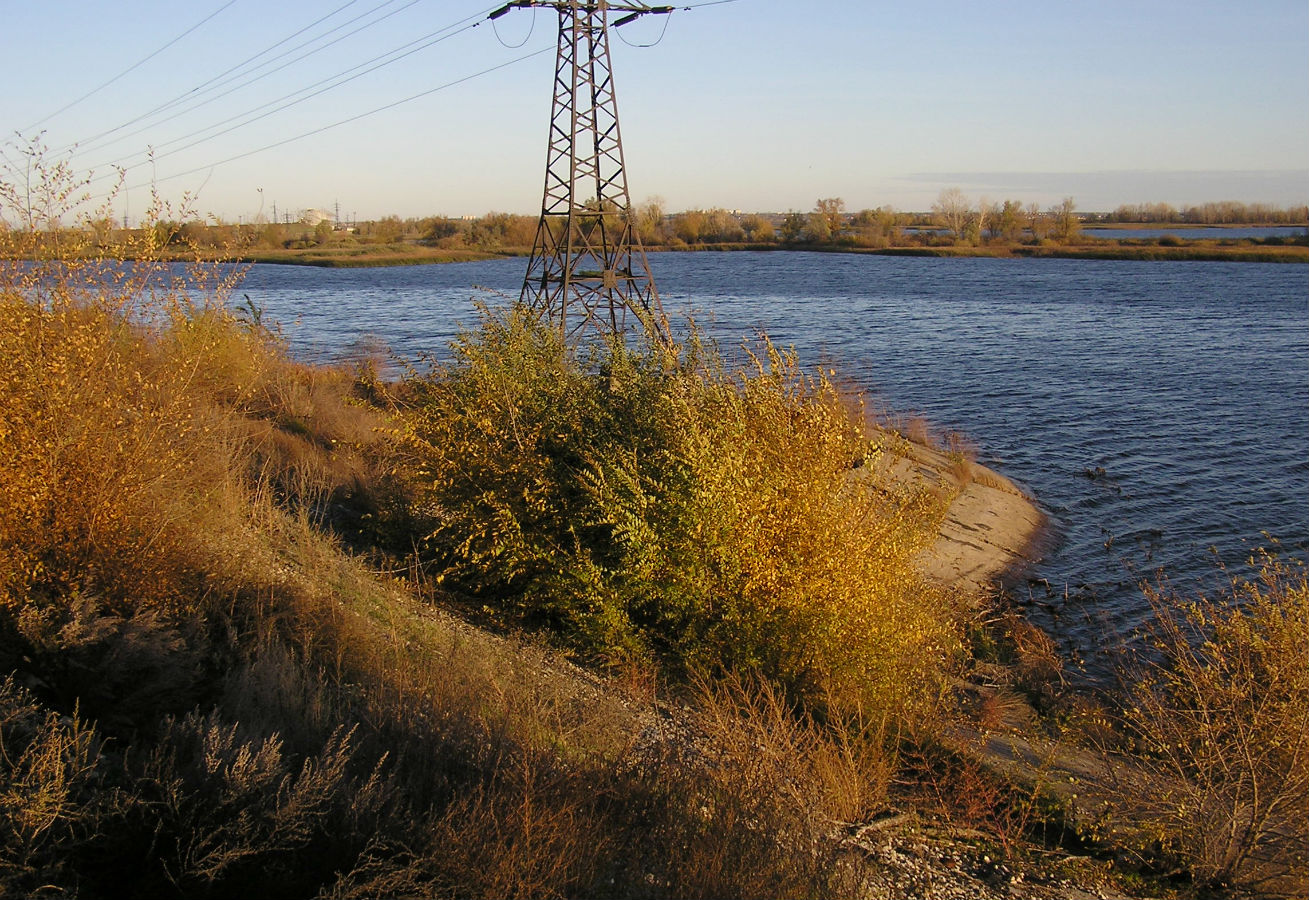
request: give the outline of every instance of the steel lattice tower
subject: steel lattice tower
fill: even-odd
[[[610,55],[608,10],[627,13],[615,23],[616,27],[647,13],[669,14],[673,7],[652,7],[642,4],[610,4],[603,0],[519,0],[498,10],[492,18],[516,7],[552,7],[560,19],[542,209],[520,299],[557,326],[566,343],[576,342],[587,330],[597,329],[604,334],[622,334],[627,330],[629,313],[660,339],[668,342],[668,330],[648,262],[632,221]]]

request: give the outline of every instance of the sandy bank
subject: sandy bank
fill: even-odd
[[[919,556],[919,565],[926,575],[969,592],[977,592],[997,585],[1021,572],[1037,559],[1048,522],[1033,500],[1009,479],[977,463],[959,460],[941,451],[906,441],[895,453],[884,456],[883,465],[897,478],[916,481],[952,497],[935,542]]]

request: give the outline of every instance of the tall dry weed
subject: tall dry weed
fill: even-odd
[[[161,256],[164,206],[156,202],[139,228],[127,230],[105,225],[107,206],[84,213],[85,186],[64,162],[51,163],[36,142],[10,151],[0,180],[0,406],[0,608],[14,615],[29,607],[56,624],[72,597],[90,597],[109,615],[129,617],[142,608],[178,617],[193,614],[201,603],[263,581],[264,542],[257,535],[260,502],[272,502],[324,521],[334,514],[334,502],[367,493],[378,479],[358,448],[375,442],[380,415],[350,400],[353,385],[347,374],[295,364],[259,317],[227,306],[241,268],[206,263],[170,264]]]
[[[0,893],[17,896],[40,888],[44,882],[73,874],[69,852],[93,833],[100,808],[106,804],[93,794],[102,745],[100,737],[81,718],[68,718],[46,709],[8,675],[0,685]]]
[[[148,227],[104,248],[86,219],[72,223],[82,187],[64,164],[49,165],[36,147],[27,147],[17,179],[0,178],[0,261],[0,453],[6,461],[0,468],[0,545],[6,548],[0,568],[0,605],[11,610],[31,602],[53,602],[78,592],[97,596],[113,613],[125,613],[138,604],[184,608],[204,589],[195,580],[209,568],[194,539],[198,521],[207,517],[219,531],[232,510],[222,508],[232,478],[222,444],[223,421],[194,387],[207,362],[203,355],[177,356],[157,336],[164,332],[193,332],[206,307],[220,300],[225,285],[205,272],[179,278],[158,260]]]
[[[1120,711],[1110,717],[1118,731],[1100,738],[1117,788],[1110,803],[1110,826],[1117,838],[1140,847],[1157,846],[1191,872],[1199,884],[1212,887],[1231,886],[1263,892],[1302,892],[1309,883],[1309,658],[1309,588],[1303,566],[1265,557],[1259,577],[1234,580],[1227,596],[1186,601],[1154,589],[1147,593],[1155,614],[1148,631],[1149,647],[1127,669]]]

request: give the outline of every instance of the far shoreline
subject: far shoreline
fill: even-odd
[[[927,246],[872,248],[824,244],[782,245],[770,243],[701,244],[690,246],[649,246],[646,252],[810,252],[928,258],[1069,259],[1152,262],[1171,261],[1309,264],[1309,245],[1223,245],[1206,241],[1168,245],[1145,241],[1128,243],[1114,242],[1045,246],[1041,245]],[[530,255],[530,248],[512,248],[494,251],[411,248],[381,249],[374,253],[360,252],[357,247],[337,254],[329,248],[233,254],[228,260],[248,264],[294,265],[327,268],[364,268],[438,264],[516,258]],[[172,261],[195,261],[196,253],[167,254]],[[214,261],[221,261],[225,255],[213,254]]]

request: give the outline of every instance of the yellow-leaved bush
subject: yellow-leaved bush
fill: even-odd
[[[9,275],[0,286],[0,451],[6,462],[0,469],[0,548],[0,605],[22,604],[30,597],[90,590],[120,609],[140,603],[173,603],[196,592],[187,581],[206,566],[192,553],[179,553],[179,544],[202,545],[190,539],[212,498],[229,486],[229,460],[212,451],[219,418],[203,406],[191,382],[201,376],[206,362],[202,354],[187,357],[183,367],[166,340],[146,337],[147,328],[120,306],[123,296],[92,282],[73,285],[66,280],[36,298],[25,282],[52,284],[40,266],[5,264]],[[93,271],[78,274],[94,280]]]
[[[765,342],[732,369],[694,333],[677,352],[650,341],[590,345],[575,352],[562,346],[556,332],[516,306],[499,316],[485,312],[480,329],[455,341],[452,358],[412,381],[414,403],[407,417],[407,439],[418,465],[423,511],[432,525],[426,547],[447,586],[509,622],[552,628],[584,655],[606,661],[657,661],[681,671],[752,671],[779,682],[798,699],[836,699],[899,716],[927,701],[959,647],[955,614],[945,595],[918,576],[911,559],[935,532],[942,500],[927,491],[882,480],[868,465],[881,451],[878,434],[852,413],[827,375],[802,373],[794,356]]]
[[[219,587],[225,590],[245,579],[247,552],[260,545],[251,526],[251,488],[258,479],[255,419],[271,418],[291,382],[305,380],[272,333],[225,306],[241,269],[199,262],[172,265],[163,259],[157,207],[140,228],[120,229],[75,215],[79,186],[66,163],[51,163],[35,145],[22,152],[26,173],[0,173],[0,606],[7,620],[49,613],[59,619],[76,597],[91,597],[103,612],[122,616],[147,608],[171,615],[188,613]]]

